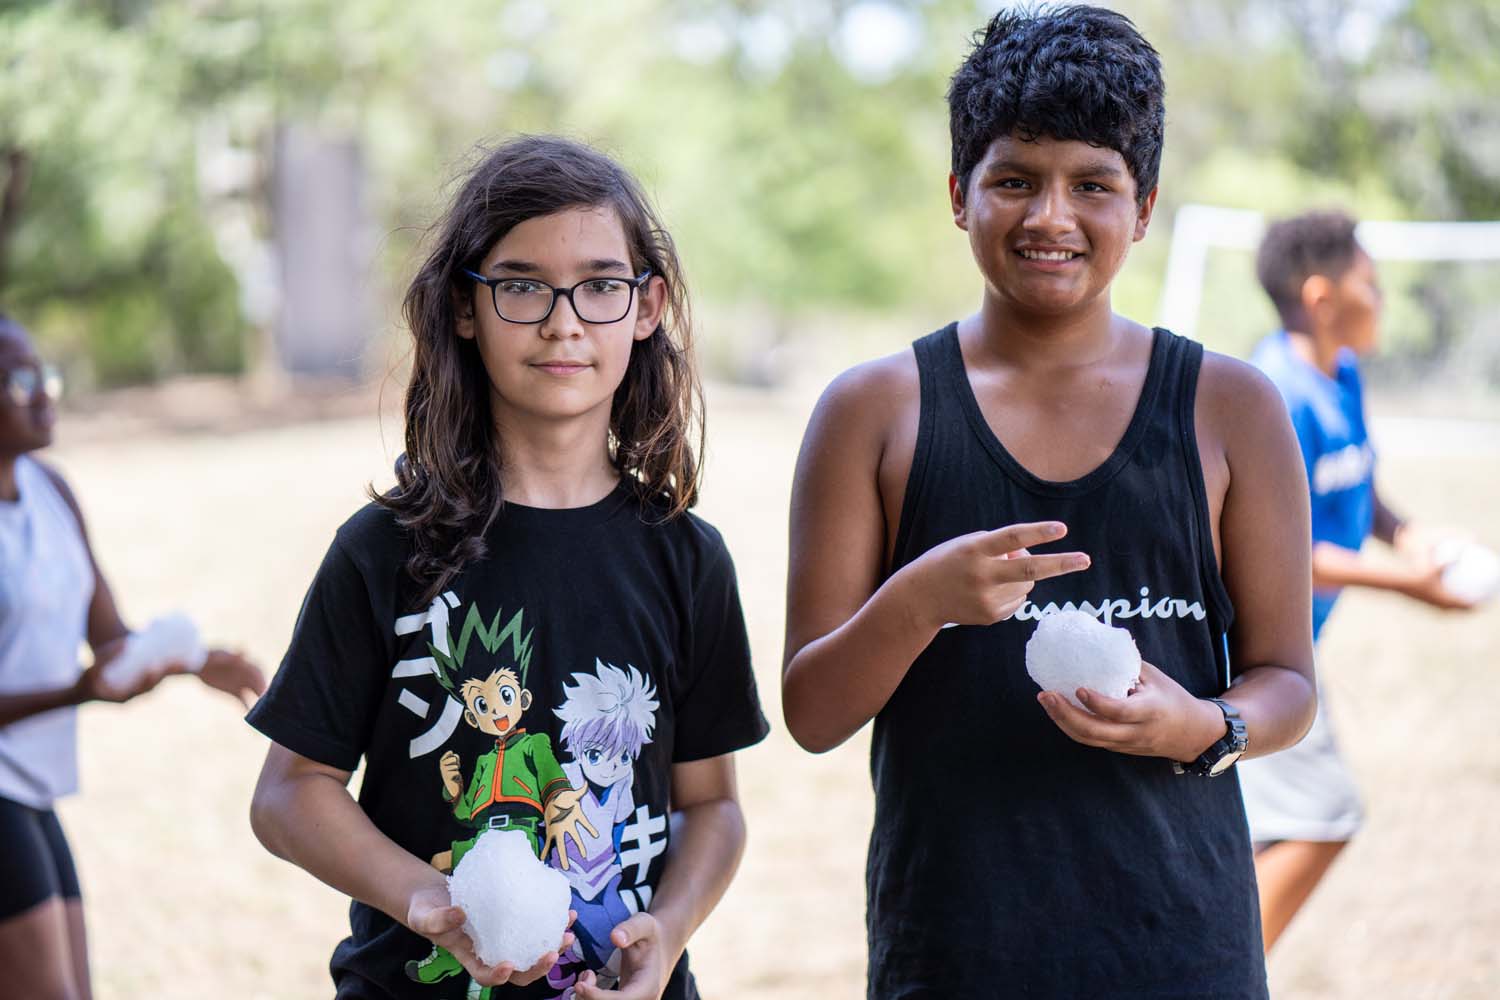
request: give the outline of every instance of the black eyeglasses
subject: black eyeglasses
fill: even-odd
[[[28,406],[39,391],[46,396],[55,400],[60,397],[63,386],[61,374],[55,366],[48,364],[31,364],[9,369],[0,368],[0,388],[4,389],[7,397],[15,407]]]
[[[465,268],[463,273],[491,289],[494,309],[503,321],[520,324],[533,324],[542,322],[550,316],[559,297],[567,296],[575,313],[581,321],[591,324],[607,324],[619,321],[628,314],[637,290],[653,273],[648,269],[635,278],[601,277],[587,278],[567,288],[555,287],[538,279],[511,277],[489,278]]]

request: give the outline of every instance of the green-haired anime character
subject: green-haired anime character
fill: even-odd
[[[438,681],[447,693],[464,705],[464,722],[495,739],[495,746],[477,759],[466,790],[462,778],[462,761],[458,753],[449,749],[439,760],[443,799],[452,803],[454,816],[474,833],[431,858],[433,867],[449,873],[487,830],[517,830],[525,834],[538,858],[554,848],[566,859],[565,836],[571,836],[581,853],[585,847],[580,827],[591,836],[598,835],[578,804],[586,789],[573,789],[557,761],[547,734],[529,733],[518,724],[533,702],[525,683],[532,654],[531,631],[522,632],[523,612],[518,610],[502,630],[499,611],[487,628],[477,608],[471,605],[457,644],[448,636],[448,652],[429,644]],[[425,960],[407,962],[407,976],[417,982],[432,983],[463,972],[460,962],[444,949],[435,948]],[[488,656],[468,656],[474,637]]]

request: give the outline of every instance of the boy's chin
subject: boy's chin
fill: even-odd
[[[1083,289],[1013,289],[1003,299],[1022,312],[1041,317],[1066,317],[1086,310],[1094,303],[1096,296]]]

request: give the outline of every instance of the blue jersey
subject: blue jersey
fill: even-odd
[[[1372,530],[1374,510],[1373,472],[1375,457],[1367,436],[1361,383],[1353,352],[1342,352],[1332,379],[1296,354],[1285,331],[1280,331],[1262,340],[1250,361],[1270,378],[1285,400],[1303,457],[1311,495],[1311,532],[1313,543],[1328,542],[1357,551]],[[1338,596],[1338,590],[1316,591],[1313,596],[1313,635],[1317,638]]]

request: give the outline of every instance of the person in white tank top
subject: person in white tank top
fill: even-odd
[[[183,664],[165,664],[124,685],[106,676],[103,667],[122,650],[130,633],[94,560],[78,505],[61,475],[32,456],[52,442],[58,379],[20,326],[0,312],[0,844],[0,966],[8,995],[89,1000],[91,992],[81,899],[71,854],[52,806],[56,800],[77,790],[76,706],[91,701],[125,702],[150,690],[170,674],[185,672]],[[213,648],[198,675],[205,684],[239,697],[248,707],[266,688],[262,670],[237,653]],[[78,663],[78,647],[87,640],[94,661],[86,670]]]

